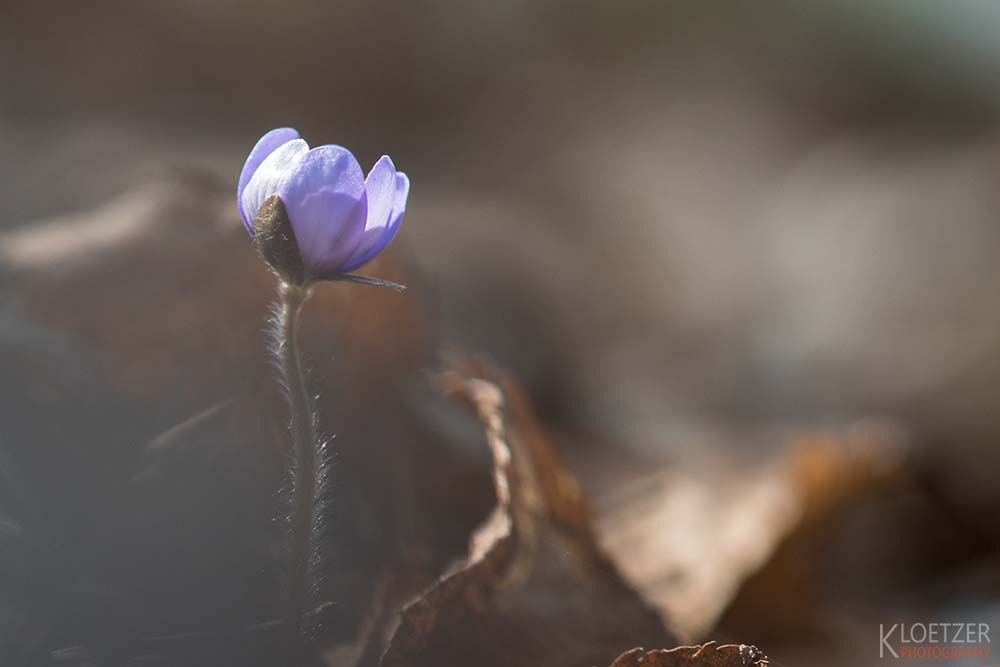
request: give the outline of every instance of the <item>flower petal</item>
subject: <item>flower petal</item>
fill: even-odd
[[[367,200],[363,172],[353,154],[340,146],[324,145],[309,151],[291,167],[281,182],[278,192],[284,203],[294,230],[307,274],[317,277],[337,274],[344,263],[356,250],[364,232],[367,209]]]
[[[395,237],[400,226],[405,209],[409,186],[409,180],[405,173],[397,172],[394,179],[393,206],[387,225],[380,229],[377,237],[364,254],[358,252],[342,267],[342,273],[352,271],[371,261],[387,247]]]
[[[395,191],[395,168],[389,156],[384,156],[376,162],[365,181],[368,204],[368,208],[364,234],[358,247],[343,267],[343,271],[349,271],[371,260],[380,249],[376,248],[389,222],[393,207]]]
[[[254,218],[266,199],[279,192],[279,187],[292,169],[308,152],[308,144],[303,139],[295,139],[285,143],[276,149],[265,159],[259,165],[244,188],[241,195],[241,211],[244,215],[244,220],[252,234]]]
[[[406,208],[410,183],[408,176],[402,172],[397,172],[395,182],[395,190],[393,211],[390,217],[389,225],[393,230],[393,235],[400,224]]]
[[[244,208],[242,199],[244,190],[261,163],[278,148],[288,142],[299,138],[299,133],[293,128],[284,127],[271,130],[262,136],[251,150],[246,160],[239,178],[237,197],[237,203],[245,225],[250,233],[253,234],[253,218],[257,212],[247,212]]]
[[[371,261],[391,243],[399,230],[399,226],[403,221],[403,215],[406,211],[406,198],[410,191],[410,179],[402,171],[396,171],[395,190],[393,194],[393,201],[392,212],[389,216],[389,224],[382,230],[382,234],[365,257],[359,258],[359,263],[349,268],[345,268],[346,271],[352,271],[356,268]]]

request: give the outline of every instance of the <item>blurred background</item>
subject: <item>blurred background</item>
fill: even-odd
[[[241,390],[242,376],[232,370],[260,348],[268,278],[245,246],[234,205],[236,179],[249,148],[270,127],[295,126],[312,145],[335,142],[353,150],[366,169],[385,152],[414,184],[394,255],[369,272],[410,283],[406,306],[391,296],[357,293],[331,316],[343,381],[333,396],[379,396],[378,389],[359,389],[373,374],[407,391],[440,350],[458,347],[486,354],[524,384],[543,422],[596,501],[653,466],[682,466],[693,457],[742,461],[773,455],[788,428],[834,428],[877,417],[903,436],[910,481],[905,508],[849,515],[820,552],[833,569],[817,569],[830,611],[805,632],[781,616],[732,613],[708,635],[758,643],[782,664],[821,664],[833,637],[861,637],[830,661],[875,662],[877,623],[893,623],[918,607],[926,620],[995,619],[1000,455],[1000,297],[1000,3],[916,0],[822,3],[504,2],[102,2],[4,3],[0,12],[0,372],[0,442],[23,468],[51,466],[37,443],[69,444],[81,461],[94,441],[123,452]],[[66,492],[73,465],[59,463],[51,496]],[[213,230],[209,241],[194,232],[194,220]]]

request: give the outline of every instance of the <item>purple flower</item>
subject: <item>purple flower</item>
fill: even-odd
[[[324,145],[311,149],[293,128],[277,128],[265,134],[251,150],[240,176],[238,188],[238,206],[248,233],[255,235],[255,219],[265,202],[275,195],[279,196],[294,235],[306,280],[330,278],[355,270],[375,258],[394,239],[404,213],[410,182],[405,174],[397,171],[388,155],[381,157],[365,178],[358,162],[350,151],[335,145]]]

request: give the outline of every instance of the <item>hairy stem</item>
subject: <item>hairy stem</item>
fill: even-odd
[[[289,556],[287,604],[284,619],[285,632],[290,641],[295,641],[300,634],[306,596],[310,539],[313,524],[318,450],[319,446],[317,438],[312,400],[307,387],[298,349],[297,326],[301,309],[309,294],[309,288],[295,285],[282,284],[279,288],[279,299],[276,317],[276,355],[287,390],[287,398],[291,415],[291,430],[293,449],[293,498],[291,520],[291,540]]]

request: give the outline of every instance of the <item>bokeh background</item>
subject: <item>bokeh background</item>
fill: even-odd
[[[430,366],[438,350],[459,347],[485,353],[522,382],[562,452],[596,494],[652,465],[682,465],[686,457],[754,458],[774,450],[772,433],[805,425],[831,429],[873,417],[906,434],[907,460],[925,500],[908,506],[907,521],[857,519],[844,530],[870,548],[823,551],[840,565],[827,598],[838,622],[817,621],[818,635],[756,617],[717,630],[760,645],[785,664],[819,664],[835,635],[863,637],[846,652],[857,665],[875,661],[877,624],[919,607],[929,616],[995,618],[1000,408],[1000,4],[925,0],[822,3],[503,2],[103,2],[4,3],[0,11],[0,339],[3,345],[3,441],[70,438],[83,451],[95,438],[146,441],[227,394],[239,381],[207,351],[214,340],[234,359],[254,353],[263,319],[243,300],[217,311],[218,322],[178,328],[159,307],[196,299],[205,310],[226,299],[223,281],[269,289],[266,273],[242,254],[244,279],[227,273],[227,252],[183,235],[181,223],[206,217],[216,229],[240,230],[228,198],[248,149],[268,128],[292,125],[312,144],[337,143],[351,148],[366,167],[387,152],[413,182],[407,216],[385,275],[408,281],[418,314],[389,315],[392,296],[377,295],[370,313],[356,295],[335,317],[344,355],[376,349],[386,378]],[[101,391],[116,354],[132,361],[123,386],[140,386],[127,429],[114,420],[127,403]],[[135,260],[128,270],[105,257],[126,241]],[[171,361],[177,352],[201,355],[197,370]],[[162,255],[164,248],[186,248],[191,254]],[[860,608],[870,614],[845,630]],[[345,377],[365,378],[362,363]],[[131,225],[153,216],[158,227]]]

